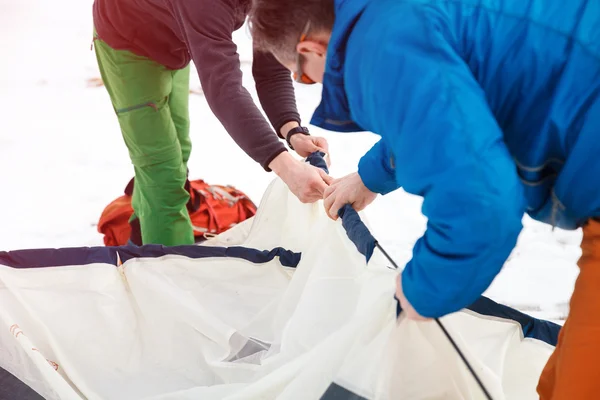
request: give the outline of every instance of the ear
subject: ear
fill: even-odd
[[[327,48],[322,44],[318,42],[310,40],[305,40],[305,41],[298,43],[296,49],[299,54],[306,55],[310,53],[313,53],[321,57],[326,54]]]

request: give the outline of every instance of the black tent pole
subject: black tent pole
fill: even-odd
[[[466,366],[488,400],[494,400],[490,394],[483,383],[466,358],[463,353],[439,319],[435,317],[435,321],[443,332],[454,348]],[[395,268],[395,269],[399,270],[398,266],[395,262],[377,241],[375,241],[375,245]]]

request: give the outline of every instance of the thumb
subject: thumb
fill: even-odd
[[[313,143],[320,149],[324,152],[327,153],[329,152],[329,148],[328,143],[326,139],[321,137],[315,137]]]
[[[312,153],[320,151],[324,151],[313,141],[309,141],[310,145],[306,147],[308,147],[310,148],[309,152]]]
[[[335,179],[330,176],[323,170],[319,168],[319,173],[324,182],[328,185],[331,185]]]
[[[300,143],[302,144],[296,144],[295,147],[296,151],[300,156],[304,157],[308,157],[309,155],[318,151],[320,151],[319,147],[315,145],[313,141],[306,140],[304,141]]]
[[[329,153],[325,152],[326,156],[325,157],[325,162],[327,163],[328,167],[331,167],[332,163],[331,165],[331,159]]]

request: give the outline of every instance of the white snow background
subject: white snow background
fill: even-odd
[[[90,50],[92,39],[92,0],[0,0],[0,250],[102,245],[102,236],[96,231],[96,224],[104,207],[122,193],[133,172],[105,87],[88,87],[88,80],[99,77],[94,52]],[[576,262],[580,254],[581,231],[570,232],[552,229],[525,217],[525,227],[513,254],[486,294],[493,299],[533,315],[561,323],[568,311],[568,303],[578,271]],[[275,175],[266,172],[239,149],[210,110],[204,98],[198,94],[191,94],[190,108],[193,148],[189,166],[191,179],[203,179],[210,183],[232,184],[244,191],[258,204],[265,189]],[[401,265],[410,259],[413,245],[425,229],[425,220],[420,211],[421,199],[400,190],[380,198],[368,208],[367,215],[376,237]],[[355,170],[359,159],[379,137],[369,133],[344,134],[324,131],[311,126],[312,134],[325,136],[329,142],[332,160],[331,175],[338,178]],[[239,49],[246,88],[256,97],[251,72],[251,43],[245,26],[233,35]],[[320,85],[308,86],[296,85],[298,106],[303,120],[307,124],[320,98]],[[193,69],[191,89],[200,89],[198,78]]]

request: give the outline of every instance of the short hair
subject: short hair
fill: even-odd
[[[271,53],[284,62],[293,62],[296,57],[296,46],[305,27],[310,21],[310,32],[330,32],[333,26],[335,16],[333,0],[253,0],[253,5],[249,14],[249,26],[255,48],[259,51]]]

